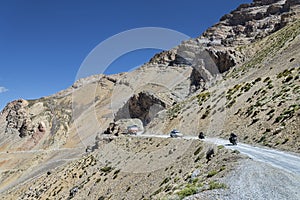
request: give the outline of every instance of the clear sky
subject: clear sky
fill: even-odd
[[[126,30],[142,27],[160,27],[172,29],[193,37],[197,37],[206,29],[217,22],[224,14],[228,13],[242,3],[250,3],[252,0],[211,0],[207,1],[193,0],[107,0],[0,0],[0,7],[0,111],[10,101],[21,98],[28,99],[34,99],[53,94],[72,85],[81,64],[90,51],[94,49],[99,43],[112,36]],[[107,73],[114,73],[124,71],[147,62],[159,50],[148,50],[133,52],[123,56],[108,69]]]

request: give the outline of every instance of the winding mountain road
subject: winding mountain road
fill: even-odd
[[[269,164],[273,166],[274,167],[285,170],[292,173],[296,173],[296,174],[300,175],[300,157],[284,152],[272,149],[263,148],[259,147],[255,147],[247,144],[239,143],[236,146],[229,144],[228,140],[225,140],[217,138],[206,138],[205,141],[216,144],[220,145],[224,145],[227,148],[237,150],[242,153],[248,156],[254,160]]]
[[[241,153],[246,155],[256,161],[258,161],[272,165],[272,166],[286,171],[291,173],[300,175],[300,157],[292,154],[272,149],[263,148],[261,147],[257,147],[242,143],[237,143],[239,144],[235,146],[230,144],[228,140],[221,139],[217,138],[207,138],[202,141],[204,141],[210,143],[212,143],[218,145],[224,145],[226,149],[227,148],[237,150]],[[151,135],[145,134],[139,136],[148,137],[168,138],[171,136],[167,135]],[[183,139],[187,139],[198,140],[198,137],[192,136],[184,136]],[[180,138],[175,138],[178,139]]]
[[[248,200],[252,199],[259,200],[271,200],[275,199],[298,200],[300,199],[300,157],[295,154],[289,153],[267,148],[257,147],[241,143],[235,146],[231,145],[228,140],[225,140],[217,138],[207,138],[203,140],[208,143],[219,145],[223,145],[227,148],[237,150],[241,153],[253,159],[246,159],[240,162],[240,165],[229,174],[220,180],[229,186],[228,189],[222,190],[209,190],[184,198],[184,200],[197,200],[201,199],[210,200],[220,199],[225,200]],[[167,135],[140,135],[147,137],[171,138]],[[198,137],[192,136],[184,136],[183,139],[199,140]],[[178,140],[183,138],[174,138]]]

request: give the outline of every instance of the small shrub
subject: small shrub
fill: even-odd
[[[251,89],[252,85],[251,83],[246,83],[241,89],[241,91],[247,92],[248,91]]]
[[[199,106],[200,106],[206,101],[210,98],[211,94],[210,96],[210,92],[204,92],[197,95],[197,97]]]
[[[251,103],[252,102],[252,98],[251,97],[247,99],[246,102]]]
[[[252,120],[251,125],[259,121],[259,118],[256,118]]]
[[[263,95],[267,94],[267,91],[266,90],[262,90],[261,93]]]
[[[278,122],[282,121],[283,117],[283,115],[279,115],[278,118],[277,116],[274,122],[275,123],[280,123]]]
[[[110,166],[106,166],[100,169],[102,172],[108,173],[112,171],[114,169]]]
[[[170,180],[169,176],[168,178],[167,176],[162,182],[160,185],[161,186],[169,182]]]
[[[198,149],[197,147],[197,149],[194,153],[195,156],[199,154],[203,148],[201,145]]]
[[[263,82],[264,82],[264,83],[269,81],[270,79],[270,77],[266,77]]]
[[[280,78],[285,77],[291,74],[291,71],[287,69],[277,75],[277,78]]]
[[[112,179],[116,179],[118,177],[117,173],[116,175],[114,175]]]
[[[205,112],[201,117],[201,119],[204,119],[209,115],[210,111],[211,110],[206,110]]]
[[[217,111],[215,110],[213,110],[212,115],[215,115]]]
[[[238,111],[233,114],[235,115],[239,115],[237,114],[241,113],[242,110],[240,109],[242,108],[238,109]]]
[[[259,99],[255,104],[254,106],[256,107],[260,107],[264,105],[263,104]]]
[[[256,116],[257,116],[257,114],[261,111],[256,110],[256,112],[255,110],[252,116],[251,115],[252,118]]]
[[[154,196],[158,194],[162,191],[163,188],[162,187],[160,188],[154,192],[151,196]]]
[[[262,80],[259,76],[257,79],[256,78],[254,82],[258,82]]]
[[[235,149],[232,153],[240,154],[240,151],[236,150]]]
[[[175,177],[174,179],[174,183],[178,182],[180,179],[179,177]]]
[[[252,94],[254,95],[258,95],[261,91],[261,89],[260,89],[256,91]]]
[[[232,89],[231,87],[227,92],[227,96],[225,97],[229,100],[230,100],[232,95],[240,89],[242,85],[240,84],[235,85]]]
[[[275,87],[271,84],[268,84],[267,87],[269,89],[271,89]]]
[[[188,184],[188,186],[177,193],[177,195],[178,195],[180,199],[182,199],[186,197],[197,193],[198,192],[198,188],[195,186],[189,186]]]
[[[218,189],[223,189],[227,188],[227,185],[226,184],[213,181],[212,180],[209,184],[209,190]]]
[[[119,169],[115,171],[114,174],[115,175],[119,173],[120,171],[120,169]]]
[[[223,171],[227,168],[226,167],[225,165],[222,165],[219,171]]]
[[[201,160],[201,157],[199,156],[193,161],[196,163]]]
[[[236,100],[234,99],[227,104],[227,108],[229,108],[233,106],[236,102]]]
[[[218,172],[214,170],[213,170],[209,172],[207,176],[209,178],[217,174]]]
[[[281,131],[281,129],[276,129],[273,133],[273,135],[276,135],[280,133]]]
[[[182,108],[182,105],[179,103],[175,105],[168,110],[167,113],[170,118],[174,118],[177,117]]]
[[[282,82],[282,83],[286,83],[293,79],[293,77],[294,76],[290,75],[289,76],[285,78]]]
[[[287,142],[288,142],[289,138],[285,138],[285,140],[281,143],[284,144]]]
[[[263,136],[259,139],[258,143],[259,143],[263,142],[266,138],[267,137]]]
[[[275,119],[274,123],[278,123],[290,118],[293,117],[294,113],[300,108],[300,106],[295,104],[290,106],[289,107],[289,108],[282,113]]]
[[[275,112],[275,109],[271,109],[266,115],[269,115]]]
[[[222,112],[226,109],[223,107],[224,106],[220,107],[217,109],[219,112]]]
[[[248,118],[253,112],[254,106],[254,105],[252,105],[249,107],[248,108],[246,112]]]

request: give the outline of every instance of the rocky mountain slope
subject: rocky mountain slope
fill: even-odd
[[[130,138],[122,136],[115,139],[108,143],[103,141],[98,150],[66,165],[47,171],[33,181],[27,182],[17,189],[7,193],[3,199],[14,199],[18,197],[21,199],[53,199],[57,198],[70,199],[159,199],[165,196],[178,196],[183,197],[187,194],[194,194],[200,186],[202,191],[228,187],[223,183],[219,182],[218,178],[222,177],[232,169],[236,162],[241,157],[235,152],[230,152],[221,147],[214,149],[200,141],[179,140],[154,138]],[[214,157],[207,159],[211,151],[214,151]]]
[[[246,62],[241,65],[234,67],[227,72],[223,80],[218,82],[207,90],[200,92],[194,94],[164,112],[159,113],[159,117],[153,120],[149,125],[149,131],[154,133],[158,126],[161,128],[166,127],[165,132],[168,128],[176,126],[176,124],[183,123],[182,127],[182,131],[196,134],[201,130],[212,136],[218,135],[224,137],[228,137],[231,131],[238,134],[241,141],[245,141],[249,143],[259,144],[290,151],[299,152],[299,47],[299,20],[289,25],[273,34],[268,37],[246,46],[240,46],[236,50],[245,51],[257,49],[256,54]]]
[[[0,189],[3,199],[19,197],[24,199],[71,198],[70,190],[75,187],[82,192],[74,192],[74,197],[79,199],[89,195],[93,198],[103,198],[119,199],[121,194],[125,199],[136,198],[152,198],[157,199],[167,196],[180,197],[180,191],[198,192],[210,188],[226,187],[218,182],[214,187],[211,171],[222,176],[234,165],[239,157],[230,151],[215,147],[216,157],[208,163],[206,157],[209,147],[199,141],[191,143],[185,141],[123,137],[108,139],[101,139],[102,134],[113,121],[126,118],[139,118],[144,126],[145,132],[151,134],[167,134],[176,127],[186,135],[196,135],[202,130],[206,136],[217,136],[227,138],[231,132],[237,133],[240,141],[300,153],[300,133],[300,85],[299,81],[300,63],[300,2],[296,0],[255,0],[250,4],[244,4],[221,18],[220,22],[210,28],[197,38],[186,41],[170,50],[157,54],[147,63],[140,68],[132,72],[113,75],[97,75],[79,80],[71,87],[54,95],[35,100],[17,100],[8,104],[0,116]],[[195,182],[189,175],[198,169],[202,172]],[[92,153],[85,154],[86,146],[95,146],[95,141],[97,144]],[[139,182],[144,184],[150,191],[140,191]],[[172,163],[179,151],[180,163]],[[130,171],[129,168],[138,170],[143,167],[142,172]],[[168,167],[158,167],[164,162],[168,163]],[[118,192],[113,192],[111,188],[118,188]],[[193,154],[201,146],[201,151]],[[150,176],[147,167],[152,169]]]

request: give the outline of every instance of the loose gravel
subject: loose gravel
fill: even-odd
[[[206,191],[189,197],[185,198],[185,200],[214,200],[218,199],[223,200],[281,200],[300,200],[300,175],[298,174],[288,172],[274,167],[268,164],[252,160],[253,159],[246,159],[240,162],[239,168],[238,167],[225,177],[218,181],[225,183],[228,187],[228,189]]]

